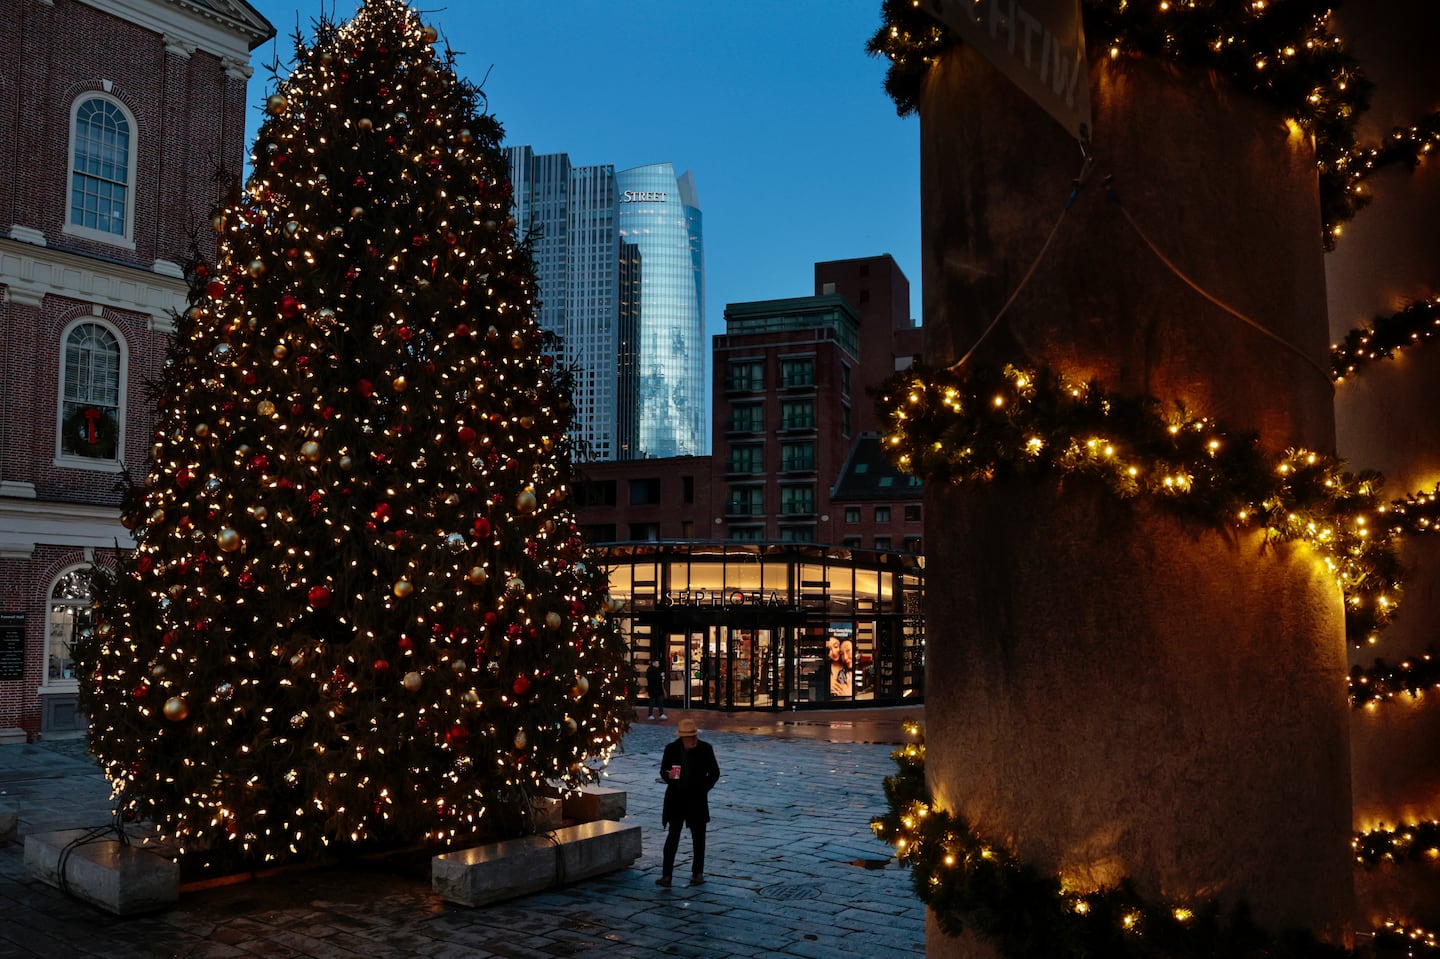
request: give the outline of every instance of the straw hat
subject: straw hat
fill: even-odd
[[[699,730],[695,720],[688,718],[682,718],[677,725],[677,736],[681,737],[697,735]]]

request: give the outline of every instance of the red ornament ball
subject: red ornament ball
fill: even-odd
[[[461,443],[468,446],[474,444],[477,438],[477,433],[471,426],[461,426],[458,431],[458,437]]]
[[[332,593],[329,587],[324,585],[317,585],[309,589],[307,596],[309,604],[315,609],[323,609],[329,606],[332,601]]]
[[[516,695],[525,695],[531,687],[531,681],[526,677],[522,675],[517,677],[512,685],[512,688]]]

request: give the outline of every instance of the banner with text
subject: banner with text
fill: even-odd
[[[919,6],[970,44],[1080,140],[1089,141],[1091,121],[1086,51],[1081,18],[1081,0],[921,0]]]

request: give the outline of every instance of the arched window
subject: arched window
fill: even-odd
[[[133,206],[134,146],[132,118],[117,102],[99,95],[89,95],[76,102],[72,127],[71,174],[69,212],[66,229],[70,232],[89,234],[102,239],[128,241],[131,235],[131,212]]]
[[[73,325],[65,336],[63,344],[59,439],[59,455],[113,461],[119,458],[123,423],[121,402],[124,373],[124,357],[120,341],[111,329],[97,322],[89,321]]]
[[[89,633],[93,626],[93,613],[89,584],[84,568],[76,568],[66,572],[58,578],[50,593],[46,642],[47,662],[44,684],[48,686],[62,686],[75,684],[73,649],[76,640]]]

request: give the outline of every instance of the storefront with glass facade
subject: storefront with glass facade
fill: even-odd
[[[924,648],[922,617],[923,558],[911,554],[788,543],[676,542],[606,545],[599,549],[610,574],[610,593],[622,606],[616,614],[627,640],[638,693],[643,701],[646,671],[652,660],[660,660],[665,673],[667,705],[690,709],[771,710],[886,705],[919,702],[923,696]]]

